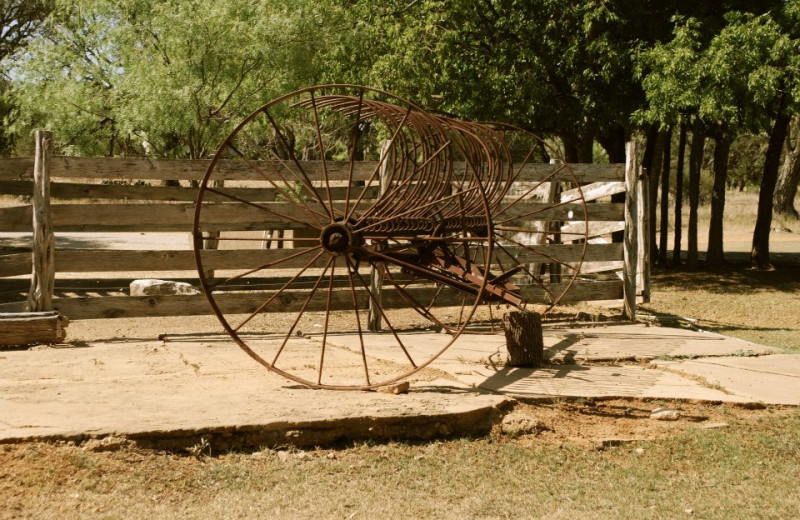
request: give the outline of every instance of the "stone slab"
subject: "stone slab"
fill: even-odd
[[[554,362],[569,363],[593,361],[635,360],[648,360],[660,357],[695,357],[722,356],[745,353],[760,354],[778,353],[782,350],[717,334],[672,328],[650,326],[643,324],[623,324],[591,327],[544,329],[545,356]],[[503,334],[463,334],[435,362],[436,368],[458,371],[460,366],[466,363],[503,364],[508,358]],[[403,343],[412,345],[422,359],[441,348],[448,336],[426,332],[399,335]],[[373,355],[401,363],[403,355],[392,334],[369,334],[371,344],[375,348]],[[328,337],[331,343],[355,351],[360,348],[359,337],[353,333]]]
[[[450,381],[415,381],[409,394],[395,395],[373,392],[312,390],[288,381],[258,365],[229,341],[186,341],[177,342],[139,341],[91,344],[84,347],[52,348],[0,352],[0,441],[9,442],[22,439],[70,439],[122,435],[163,445],[173,443],[181,446],[214,437],[216,445],[257,447],[286,444],[308,445],[350,438],[424,438],[452,434],[469,434],[487,430],[494,419],[492,415],[509,402],[505,397],[479,392]]]
[[[678,374],[682,374],[703,379],[711,385],[718,385],[732,394],[751,400],[771,404],[800,405],[800,354],[784,354],[779,355],[752,357],[723,357],[676,361],[653,361],[656,365]]]

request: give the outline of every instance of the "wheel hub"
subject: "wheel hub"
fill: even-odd
[[[348,224],[336,222],[327,226],[322,230],[320,238],[320,243],[325,250],[334,255],[341,255],[350,253],[357,244],[357,237]]]

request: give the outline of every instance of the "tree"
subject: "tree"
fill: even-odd
[[[569,161],[591,162],[595,137],[606,150],[612,161],[624,161],[624,142],[631,134],[630,112],[643,101],[641,90],[633,76],[630,49],[638,38],[651,38],[650,24],[663,22],[666,18],[641,16],[642,8],[639,3],[549,0],[467,2],[462,0],[374,1],[350,3],[353,26],[369,34],[374,43],[350,40],[354,50],[340,54],[359,56],[359,60],[374,62],[363,77],[386,89],[414,99],[425,106],[477,120],[502,120],[547,136],[558,136],[563,144],[565,158]],[[374,54],[365,57],[365,48]]]
[[[0,119],[5,127],[5,121],[12,113],[14,106],[5,96],[11,79],[7,73],[9,58],[19,52],[37,32],[42,22],[50,12],[53,6],[52,0],[5,0],[0,3],[0,62],[4,62],[2,68],[2,76],[0,82]],[[4,132],[0,132],[0,153],[7,153],[13,146],[13,139]]]
[[[790,125],[791,132],[787,132],[787,136],[785,142],[784,159],[776,185],[774,193],[774,212],[785,217],[797,219],[798,213],[794,206],[794,200],[800,180],[800,117],[794,116]]]
[[[255,3],[242,0],[172,0],[168,2],[153,0],[63,0],[43,29],[44,36],[22,54],[15,68],[14,97],[20,107],[14,130],[21,132],[35,126],[51,127],[65,152],[108,155],[145,152],[143,142],[152,154],[167,157],[197,158],[208,156],[237,121],[272,97],[312,81],[319,76],[312,60],[325,41],[318,9],[311,3],[283,2]]]

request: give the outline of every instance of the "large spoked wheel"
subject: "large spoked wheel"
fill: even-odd
[[[199,189],[193,230],[196,261],[202,287],[217,318],[236,343],[261,365],[292,380],[316,388],[365,389],[390,384],[417,372],[445,351],[464,330],[481,303],[491,268],[494,237],[484,180],[475,165],[485,160],[485,151],[465,147],[438,118],[430,116],[408,102],[380,91],[348,85],[329,85],[303,89],[274,100],[247,117],[223,142],[213,159]],[[369,322],[381,321],[385,333],[368,333]],[[415,335],[422,327],[442,329],[446,334]]]

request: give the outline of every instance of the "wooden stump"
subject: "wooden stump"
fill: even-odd
[[[24,345],[58,343],[63,342],[66,336],[67,318],[54,311],[47,312],[9,313],[0,313],[0,346],[20,346]]]
[[[507,348],[509,355],[508,365],[519,367],[530,367],[539,368],[543,362],[543,335],[540,314],[526,311],[513,311],[504,315],[503,319],[505,336],[507,341]]]

